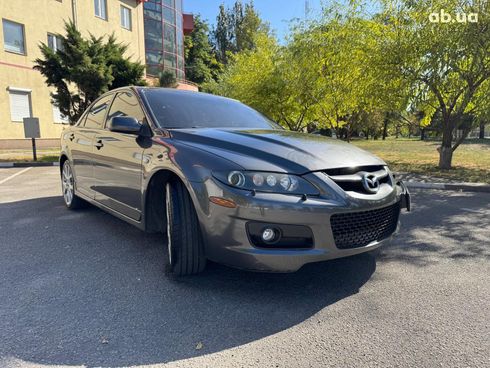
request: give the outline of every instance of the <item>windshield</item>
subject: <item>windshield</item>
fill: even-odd
[[[198,128],[246,128],[269,129],[282,129],[281,127],[258,112],[247,106],[237,101],[221,97],[203,93],[162,89],[143,89],[142,94],[146,100],[160,128],[175,129]]]

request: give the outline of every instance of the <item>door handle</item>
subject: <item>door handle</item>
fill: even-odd
[[[73,141],[75,137],[74,133],[71,133],[69,137],[69,140],[72,141]]]
[[[102,140],[99,139],[94,145],[99,151],[104,145],[102,141]]]

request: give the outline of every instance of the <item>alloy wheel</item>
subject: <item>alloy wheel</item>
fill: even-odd
[[[74,180],[72,171],[68,161],[66,161],[63,166],[62,179],[62,185],[63,195],[65,202],[67,206],[70,206],[73,200],[74,192]]]

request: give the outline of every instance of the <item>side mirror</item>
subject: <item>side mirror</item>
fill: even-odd
[[[110,131],[115,132],[131,134],[138,134],[141,132],[142,126],[136,118],[127,116],[117,116],[112,118],[109,122],[108,127]]]

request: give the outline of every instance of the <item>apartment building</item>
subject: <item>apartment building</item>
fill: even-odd
[[[42,56],[38,46],[42,41],[55,49],[61,44],[55,35],[64,32],[64,21],[73,21],[84,36],[90,35],[103,36],[114,33],[118,40],[128,45],[127,55],[135,61],[145,63],[145,45],[143,7],[142,0],[25,0],[5,1],[1,0],[0,6],[0,148],[20,146],[24,137],[23,117],[39,117],[40,123],[41,137],[49,142],[40,141],[40,145],[53,144],[54,140],[58,140],[62,129],[63,118],[56,107],[51,104],[50,93],[52,89],[48,88],[42,75],[33,69],[35,59]]]

